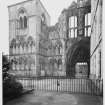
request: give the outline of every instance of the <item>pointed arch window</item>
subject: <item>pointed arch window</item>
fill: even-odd
[[[16,52],[15,46],[13,46],[13,54],[17,53]]]
[[[20,17],[19,23],[20,25],[21,30],[22,29],[27,28],[27,17],[25,15],[24,17]]]
[[[85,37],[90,36],[91,28],[91,13],[87,13],[86,15],[85,13]]]
[[[62,60],[60,58],[58,61],[58,69],[61,70],[62,62]]]
[[[90,25],[91,25],[91,13],[87,13],[86,15],[85,13],[85,26]]]
[[[58,50],[58,54],[62,54],[62,45],[59,45]]]
[[[21,16],[20,18],[20,22],[19,20],[20,26],[21,30],[23,27],[23,20]]]
[[[77,37],[77,16],[73,16],[69,17],[69,38],[73,38]]]
[[[26,12],[22,9],[19,13],[19,23],[20,29],[28,28],[27,27],[27,16]]]
[[[24,28],[27,28],[27,18],[28,17],[24,16]]]

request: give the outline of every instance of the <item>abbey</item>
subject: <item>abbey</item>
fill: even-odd
[[[49,25],[50,27],[50,17],[48,13],[41,2],[39,1],[41,0],[29,0],[27,1],[26,1],[12,5],[8,7],[9,15],[9,45],[11,58],[13,62],[12,65],[12,72],[14,72],[18,75],[41,75],[39,74],[40,68],[40,59],[42,59],[41,62],[43,62],[45,68],[45,66],[47,62],[47,44],[46,40],[48,39],[48,33],[46,30]]]
[[[72,2],[72,4],[66,9],[62,10],[61,14],[59,17],[58,21],[55,26],[51,26],[49,29],[49,39],[50,41],[49,50],[54,53],[50,53],[50,55],[49,59],[51,59],[53,63],[52,64],[50,63],[49,65],[54,65],[52,71],[55,70],[60,75],[64,75],[72,77],[88,78],[89,77],[90,67],[90,41],[91,23],[91,1],[89,0],[77,0],[77,4],[76,2]]]
[[[17,75],[46,76],[44,75],[54,76],[67,76],[85,78],[89,77],[90,69],[90,43],[91,21],[91,1],[89,0],[77,0],[77,4],[76,2],[72,2],[72,3],[68,8],[63,10],[60,15],[57,23],[53,26],[50,25],[50,17],[40,0],[30,0],[12,5],[8,7],[9,13],[9,43],[10,53],[11,57],[10,58],[12,62],[12,72],[16,73]]]

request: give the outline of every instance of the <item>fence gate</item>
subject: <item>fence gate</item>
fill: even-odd
[[[28,78],[24,77],[19,78],[21,77],[19,77],[16,79],[22,83],[24,88],[36,89],[34,90],[37,91],[53,91],[62,92],[77,93],[83,94],[98,95],[102,95],[102,91],[103,93],[102,88],[103,90],[102,85],[102,80],[95,80],[87,79],[77,78],[61,77],[53,76],[55,77],[26,77]]]

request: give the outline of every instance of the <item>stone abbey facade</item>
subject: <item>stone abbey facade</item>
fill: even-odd
[[[46,40],[48,39],[48,32],[46,31],[48,26],[50,26],[50,17],[48,13],[41,2],[39,1],[41,0],[30,0],[26,1],[12,5],[8,7],[9,15],[9,42],[10,54],[12,62],[12,72],[15,72],[16,74],[23,75],[40,75],[40,64],[43,64],[43,69],[46,69],[47,59],[47,44]]]
[[[23,1],[25,2],[15,4],[8,7],[9,11],[9,43],[10,53],[12,64],[12,72],[15,72],[16,74],[23,75],[42,76],[46,75],[55,76],[62,76],[81,77],[85,78],[89,77],[90,69],[90,45],[91,19],[91,1],[89,0],[77,0],[77,4],[76,2],[72,2],[72,4],[66,9],[62,11],[57,23],[53,26],[50,26],[50,17],[48,13],[40,1],[41,0],[29,0],[27,1]]]

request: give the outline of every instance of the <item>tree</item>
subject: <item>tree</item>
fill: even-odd
[[[15,76],[9,73],[9,71],[11,68],[11,61],[10,63],[7,57],[7,56],[2,55],[2,64],[3,78],[3,99],[6,98],[8,98],[17,96],[21,94],[23,88],[22,83],[21,85],[18,81],[17,83]]]
[[[2,64],[3,76],[3,83],[9,76],[8,72],[10,68],[10,62],[9,62],[7,57],[3,55],[2,58]]]

